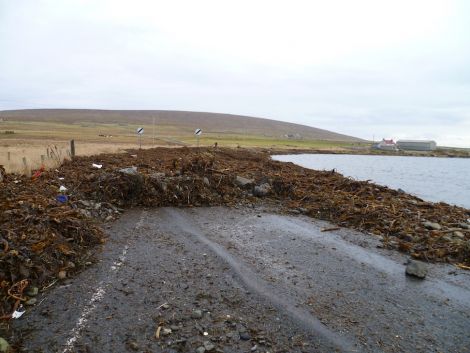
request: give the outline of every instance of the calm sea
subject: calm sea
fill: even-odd
[[[344,175],[359,180],[371,180],[376,183],[396,189],[400,188],[425,200],[436,202],[440,201],[465,207],[470,209],[470,159],[450,158],[418,157],[387,156],[350,155],[315,154],[302,154],[298,155],[283,155],[273,156],[274,160],[292,162],[306,168],[321,170],[330,170],[334,169]]]

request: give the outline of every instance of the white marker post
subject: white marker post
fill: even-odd
[[[142,143],[142,136],[144,132],[144,128],[143,127],[139,127],[138,129],[137,127],[137,133],[139,137],[139,149],[141,149]]]
[[[199,149],[199,141],[200,137],[202,134],[202,129],[199,129],[199,128],[195,130],[195,133],[194,133],[197,139],[197,146]]]

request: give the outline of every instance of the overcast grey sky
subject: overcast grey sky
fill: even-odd
[[[168,109],[222,112],[264,117],[310,125],[364,138],[433,138],[441,145],[470,146],[470,0],[380,0],[232,1],[54,0],[0,0],[0,109],[42,108]]]

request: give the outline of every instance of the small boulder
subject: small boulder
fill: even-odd
[[[127,168],[119,169],[119,172],[125,174],[135,176],[140,175],[138,171],[137,172],[137,167],[131,167]]]
[[[428,270],[427,271],[427,266],[423,263],[418,261],[410,260],[406,268],[406,274],[412,276],[422,279],[426,277]]]
[[[253,190],[253,194],[258,197],[263,197],[268,195],[271,190],[271,186],[269,184],[265,183],[258,186],[255,186]]]
[[[37,303],[37,299],[35,298],[31,298],[25,302],[26,305],[31,306],[36,304]]]
[[[203,178],[203,183],[208,187],[210,186],[210,182],[208,178],[206,177]]]
[[[201,310],[195,309],[197,310],[193,310],[191,314],[191,318],[196,319],[201,319],[203,315]]]
[[[240,176],[236,176],[234,183],[238,186],[243,188],[246,187],[251,186],[254,182],[254,180],[252,179],[248,179]]]
[[[30,286],[26,292],[26,295],[30,297],[34,297],[34,296],[38,295],[39,290],[38,287],[32,286],[31,288]]]
[[[453,233],[453,237],[459,238],[460,239],[464,239],[465,237],[463,233],[459,231],[454,231]]]
[[[423,223],[423,224],[426,229],[433,230],[441,230],[442,228],[442,226],[438,223],[436,223],[427,221]]]
[[[67,276],[67,272],[63,270],[61,271],[59,271],[58,276],[59,279],[65,279]]]
[[[10,348],[10,346],[9,344],[4,338],[0,337],[0,352],[8,352]]]
[[[239,332],[240,339],[246,341],[250,340],[251,338],[250,334],[249,333],[245,331],[240,331],[242,332]]]
[[[206,351],[210,352],[214,350],[215,349],[215,345],[212,342],[208,341],[204,341],[203,343],[205,350]]]

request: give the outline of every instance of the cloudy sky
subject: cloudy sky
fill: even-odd
[[[470,0],[372,0],[238,1],[75,0],[0,0],[0,109],[39,108],[169,109],[222,112],[258,116],[310,125],[364,138],[435,138],[439,144],[470,147]]]

